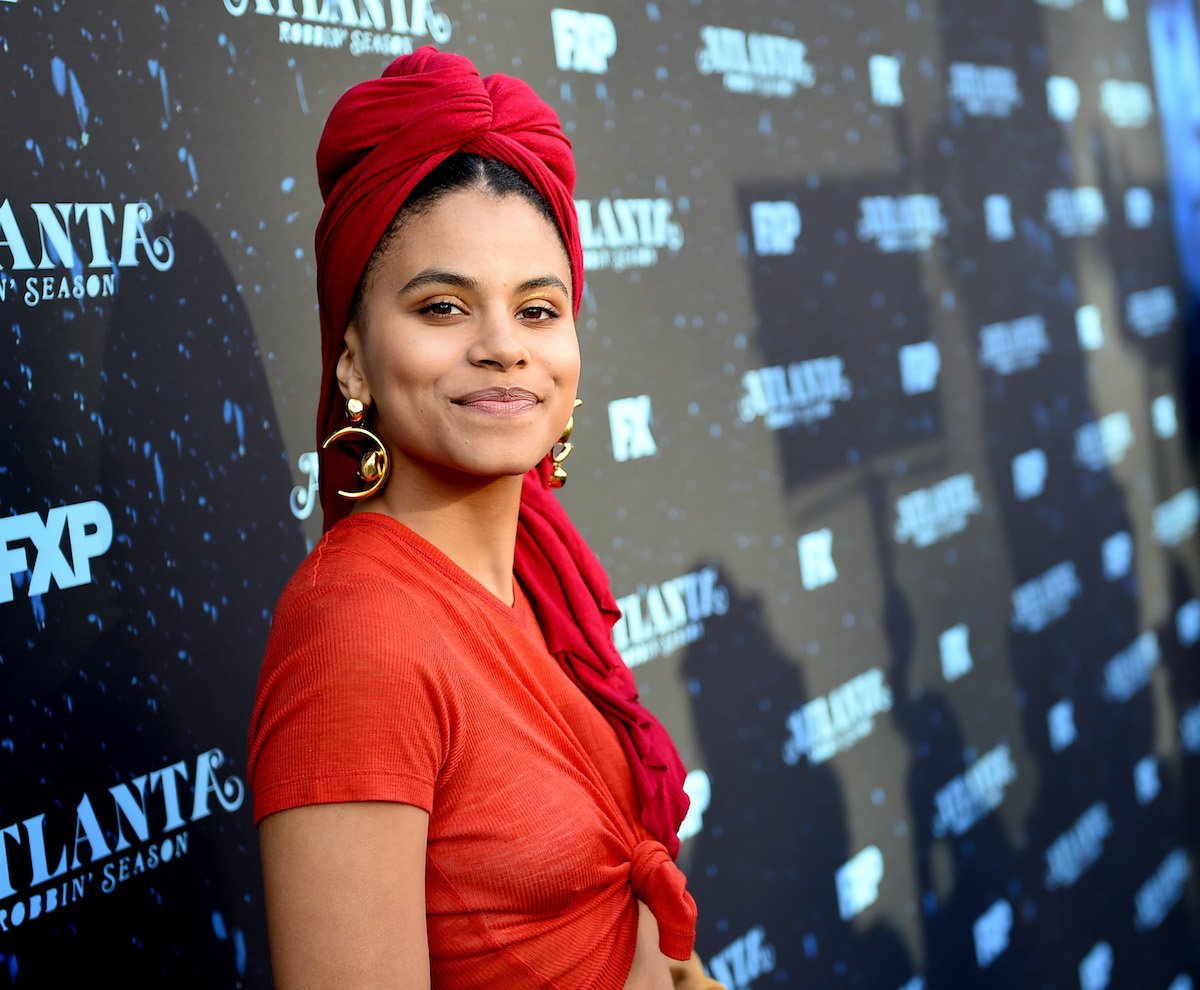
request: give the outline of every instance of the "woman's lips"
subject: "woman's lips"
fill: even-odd
[[[456,404],[472,410],[494,415],[513,416],[523,414],[536,406],[540,400],[536,395],[524,389],[518,388],[491,387],[474,392],[453,401]]]

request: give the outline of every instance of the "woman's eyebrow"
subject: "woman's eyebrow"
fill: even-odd
[[[523,293],[534,289],[556,288],[569,297],[570,292],[560,278],[551,274],[543,276],[532,278],[522,282],[516,288],[516,293]]]
[[[469,276],[447,270],[433,269],[425,269],[416,275],[406,283],[400,291],[400,295],[413,291],[437,285],[447,285],[473,292],[478,292],[480,288],[479,282]]]
[[[451,286],[478,294],[481,290],[480,283],[475,279],[464,274],[442,269],[427,269],[420,272],[407,282],[400,290],[400,295],[434,286]],[[566,295],[571,294],[560,278],[552,274],[529,278],[521,283],[514,289],[517,294],[539,289],[556,288]]]

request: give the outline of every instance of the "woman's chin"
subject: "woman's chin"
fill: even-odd
[[[546,455],[521,457],[512,455],[501,457],[464,460],[448,460],[440,462],[427,462],[422,468],[446,482],[474,486],[482,486],[509,478],[519,478],[538,465]]]

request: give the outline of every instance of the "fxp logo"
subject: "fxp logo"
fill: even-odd
[[[558,69],[599,74],[605,74],[608,69],[608,61],[617,51],[617,35],[613,21],[605,14],[559,8],[551,9],[551,23],[556,61]]]
[[[44,595],[53,584],[62,590],[91,582],[90,561],[106,552],[111,545],[113,533],[111,516],[103,503],[94,500],[50,509],[44,521],[39,513],[31,512],[0,519],[0,604],[14,601],[14,576],[30,570],[29,555],[22,542],[30,542],[36,553],[27,592],[30,597]],[[64,551],[64,530],[67,537],[65,549],[69,550],[69,557]]]

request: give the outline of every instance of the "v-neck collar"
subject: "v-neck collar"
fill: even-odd
[[[342,527],[365,527],[377,529],[412,552],[418,554],[435,567],[457,586],[488,607],[498,610],[524,628],[528,627],[527,616],[532,619],[532,609],[524,592],[514,574],[513,580],[514,602],[510,607],[434,544],[394,517],[378,512],[364,511],[349,514],[335,525],[333,532]]]

